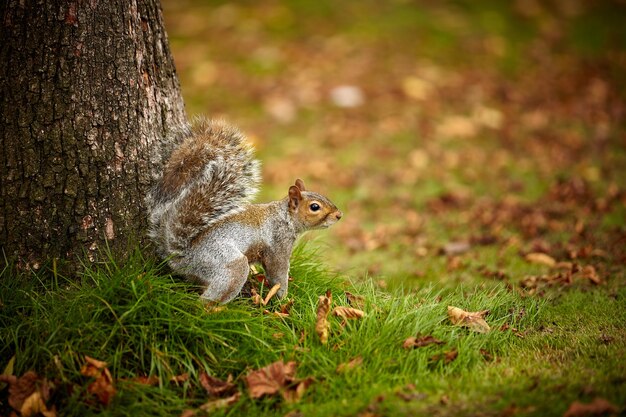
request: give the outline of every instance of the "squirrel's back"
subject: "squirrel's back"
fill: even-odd
[[[157,181],[147,199],[150,224],[150,235],[157,244],[161,256],[176,255],[186,248],[194,238],[225,216],[241,210],[256,194],[260,180],[259,162],[254,157],[253,149],[239,130],[222,121],[199,119],[192,124],[190,135],[174,150],[165,164],[162,176]]]

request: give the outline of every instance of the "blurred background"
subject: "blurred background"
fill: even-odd
[[[166,25],[189,116],[222,117],[241,127],[254,142],[263,165],[264,186],[258,202],[282,198],[297,176],[303,178],[309,189],[327,194],[346,213],[342,221],[327,231],[310,233],[331,267],[352,278],[371,276],[383,286],[413,286],[433,279],[450,283],[469,282],[515,265],[522,274],[528,266],[510,255],[538,250],[559,257],[602,251],[607,258],[624,260],[625,235],[626,131],[624,124],[626,80],[626,1],[533,0],[501,1],[350,0],[237,1],[162,0]]]

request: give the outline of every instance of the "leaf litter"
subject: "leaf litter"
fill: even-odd
[[[47,404],[51,396],[52,384],[45,378],[41,378],[33,371],[28,371],[19,378],[13,375],[4,374],[0,375],[0,381],[7,383],[9,385],[8,392],[9,390],[8,404],[23,417],[29,417],[41,414],[45,417],[56,417],[56,409],[54,405],[48,409]]]

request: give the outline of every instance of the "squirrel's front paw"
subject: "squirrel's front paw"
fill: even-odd
[[[287,286],[282,284],[281,285],[281,286],[277,292],[276,295],[279,299],[283,299],[287,294]]]

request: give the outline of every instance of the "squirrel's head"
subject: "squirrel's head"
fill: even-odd
[[[289,204],[289,210],[292,215],[303,228],[305,230],[328,228],[338,221],[343,215],[331,201],[325,197],[315,192],[306,191],[304,183],[301,179],[297,179],[294,185],[289,188],[288,196]]]

